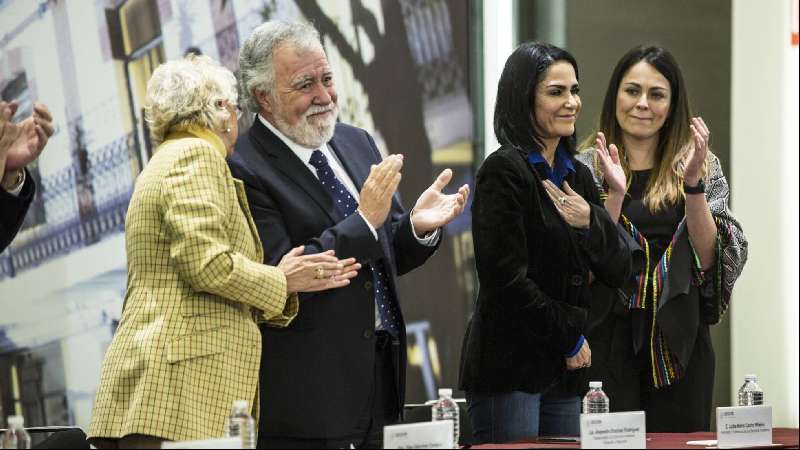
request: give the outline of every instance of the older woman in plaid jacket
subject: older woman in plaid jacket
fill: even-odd
[[[262,245],[252,218],[241,182],[232,178],[225,159],[231,152],[238,133],[235,79],[232,73],[207,57],[193,57],[167,63],[157,68],[148,84],[145,112],[157,151],[137,180],[126,220],[126,240],[128,260],[128,283],[120,325],[105,357],[89,433],[91,442],[99,448],[158,448],[164,440],[190,440],[222,436],[226,418],[234,399],[253,401],[253,414],[257,415],[258,384],[261,338],[257,322],[264,322],[284,328],[298,313],[297,293],[338,288],[347,285],[360,267],[353,259],[338,260],[332,252],[302,257],[302,247],[291,250],[275,268],[263,264]]]

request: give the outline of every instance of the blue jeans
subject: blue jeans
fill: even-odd
[[[533,394],[517,391],[495,395],[478,395],[467,392],[467,408],[473,429],[473,433],[476,443],[505,443],[517,441],[527,438],[534,438],[540,435],[551,436],[576,436],[580,434],[579,423],[581,408],[580,397],[558,398],[551,398],[541,393]]]

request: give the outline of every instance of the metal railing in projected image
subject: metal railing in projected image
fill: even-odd
[[[16,276],[20,272],[37,266],[51,259],[58,257],[100,241],[103,237],[124,231],[124,221],[134,184],[133,172],[136,168],[136,151],[133,133],[119,137],[104,147],[87,153],[90,162],[83,186],[90,186],[94,207],[89,214],[80,214],[78,203],[79,189],[77,168],[74,164],[51,176],[43,178],[41,183],[42,201],[47,211],[47,221],[22,232],[18,238],[0,257],[0,280]]]

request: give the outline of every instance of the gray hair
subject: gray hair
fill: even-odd
[[[256,113],[260,108],[253,93],[256,90],[270,93],[274,86],[275,70],[273,63],[274,51],[284,45],[290,45],[301,50],[311,50],[322,48],[319,33],[311,24],[304,22],[269,21],[262,24],[255,29],[245,42],[240,51],[239,64],[240,92],[244,105],[251,111]]]
[[[216,131],[223,129],[226,121],[230,119],[231,113],[219,103],[226,101],[234,106],[237,100],[236,79],[230,71],[207,56],[190,55],[185,59],[169,61],[159,66],[153,73],[148,83],[144,105],[145,117],[150,129],[153,145],[161,144],[171,129],[180,127],[197,126]]]

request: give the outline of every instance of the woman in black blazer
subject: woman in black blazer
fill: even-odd
[[[632,274],[631,245],[604,209],[589,169],[575,160],[575,121],[580,110],[577,63],[570,53],[546,43],[526,43],[517,48],[507,61],[499,83],[493,128],[502,147],[487,157],[477,175],[475,201],[472,209],[474,242],[480,289],[475,309],[462,346],[460,388],[466,391],[469,414],[477,442],[501,443],[541,435],[573,435],[579,433],[580,400],[579,395],[580,374],[592,363],[589,343],[583,336],[590,301],[588,286],[596,276],[610,286],[622,286]]]

